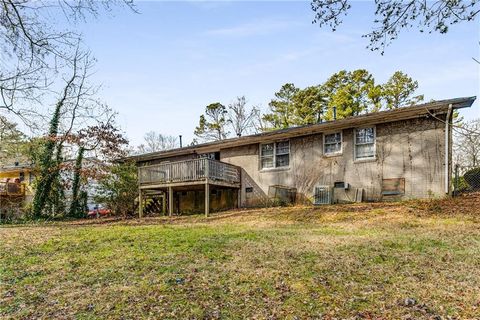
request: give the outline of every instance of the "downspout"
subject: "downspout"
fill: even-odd
[[[452,110],[452,104],[450,104],[448,108],[447,114],[445,122],[445,193],[449,195],[450,187],[449,183],[450,181],[450,176],[449,178],[450,170],[449,171],[450,166],[450,125]]]

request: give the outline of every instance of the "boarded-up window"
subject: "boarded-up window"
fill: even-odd
[[[405,179],[403,178],[392,178],[388,179],[383,179],[382,182],[382,195],[403,195],[405,192]]]

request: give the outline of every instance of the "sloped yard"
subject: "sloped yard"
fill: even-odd
[[[480,196],[469,196],[458,199],[394,204],[359,204],[316,208],[302,207],[235,211],[214,215],[207,219],[199,216],[121,221],[110,220],[0,227],[0,318],[89,319],[101,318],[124,319],[290,319],[332,318],[432,319],[436,317],[479,318],[480,312]]]

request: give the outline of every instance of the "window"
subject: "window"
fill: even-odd
[[[355,129],[355,159],[370,159],[375,158],[375,127],[371,127],[367,128]]]
[[[285,142],[280,142],[276,143],[275,162],[275,167],[284,167],[289,166],[289,142],[287,141],[283,141]]]
[[[282,142],[262,144],[260,147],[260,155],[261,169],[275,168],[284,167],[289,167],[289,156],[290,150],[289,145],[289,141],[282,141]]]
[[[324,153],[325,155],[329,155],[340,154],[342,151],[342,134],[343,133],[339,132],[338,133],[326,134],[324,136]]]
[[[271,144],[265,144],[261,145],[261,167],[262,169],[267,168],[273,168],[274,166],[274,143],[269,143]]]

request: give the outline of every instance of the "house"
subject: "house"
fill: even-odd
[[[15,162],[14,164],[0,167],[0,220],[14,216],[20,216],[23,214],[21,209],[27,204],[32,202],[35,194],[33,183],[36,177],[35,173],[37,169],[31,164]],[[98,205],[94,200],[98,183],[94,176],[102,169],[103,163],[99,160],[93,157],[85,157],[82,163],[82,169],[87,176],[88,174],[87,182],[82,187],[82,191],[86,191],[88,196],[87,205],[90,209]],[[67,159],[63,164],[68,170],[61,171],[60,177],[63,181],[70,182],[73,180],[73,169],[75,165],[76,159]],[[72,192],[71,187],[65,189],[65,204],[69,207],[72,197]],[[71,182],[66,184],[71,186]]]
[[[452,119],[455,110],[472,106],[476,96],[431,102],[408,107],[356,116],[306,126],[296,127],[135,156],[130,157],[137,163],[139,175],[140,216],[148,209],[171,214],[190,212],[208,212],[237,207],[261,206],[273,201],[310,203],[317,204],[362,201],[376,201],[400,199],[442,197],[451,193],[452,150]]]
[[[0,196],[6,197],[8,196],[12,197],[17,196],[32,196],[31,182],[33,182],[35,175],[34,175],[32,166],[29,164],[21,164],[17,162],[16,164],[0,167]]]
[[[24,203],[31,201],[33,197],[33,190],[31,185],[35,177],[32,166],[29,164],[24,164],[16,162],[12,165],[8,165],[0,167],[0,221],[12,211],[18,211]]]

